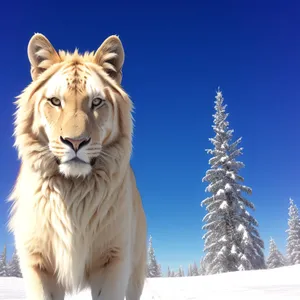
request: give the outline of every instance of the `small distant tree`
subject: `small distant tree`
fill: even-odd
[[[158,276],[156,277],[162,277],[162,273],[161,264],[159,264],[158,267]]]
[[[171,271],[169,265],[167,268],[167,277],[171,277]]]
[[[206,268],[207,270],[204,258],[203,257],[200,261],[200,266],[198,272],[199,275],[203,275],[202,276],[207,274]]]
[[[289,264],[291,265],[300,264],[300,221],[298,209],[296,205],[293,200],[293,199],[290,198],[289,216],[288,223],[288,227],[287,231],[288,235],[287,242],[287,259]]]
[[[184,277],[184,271],[181,265],[178,270],[178,274],[177,272],[176,277]]]
[[[148,264],[147,273],[147,277],[161,277],[161,271],[160,267],[157,262],[155,255],[155,254],[152,243],[152,236],[149,237],[148,256]]]
[[[168,265],[167,277],[175,277],[175,272],[173,270],[172,271]]]
[[[188,278],[190,276],[192,276],[192,266],[190,263],[188,266],[187,274]]]
[[[1,252],[0,261],[0,277],[6,277],[7,275],[7,253],[6,246],[5,244],[2,254]]]
[[[270,269],[281,267],[285,265],[285,260],[283,256],[278,249],[274,240],[271,237],[270,241],[269,250],[269,255],[267,259],[267,267]]]
[[[14,252],[11,260],[7,265],[7,276],[14,277],[22,277],[22,274],[20,268],[19,262],[19,258],[15,250]]]
[[[198,267],[196,263],[195,261],[191,267],[191,276],[199,276],[199,272]]]

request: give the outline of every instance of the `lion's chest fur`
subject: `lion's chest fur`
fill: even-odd
[[[94,268],[102,268],[114,256],[118,255],[122,244],[122,239],[126,238],[124,231],[127,227],[125,223],[127,218],[122,217],[128,214],[126,201],[118,201],[120,197],[125,198],[122,189],[111,192],[108,185],[102,184],[99,180],[98,185],[85,182],[65,182],[59,179],[43,180],[38,179],[33,189],[18,199],[18,206],[19,215],[16,219],[24,218],[26,213],[26,219],[16,232],[19,236],[23,235],[22,240],[31,247],[28,252],[38,256],[47,272],[56,272],[60,282],[69,290],[82,288],[85,284],[88,274]],[[33,186],[34,182],[23,177],[22,185]]]

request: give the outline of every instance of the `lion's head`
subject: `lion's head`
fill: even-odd
[[[121,42],[117,36],[111,36],[104,41],[97,51],[80,55],[76,49],[74,53],[62,51],[57,52],[46,37],[40,34],[35,34],[31,39],[28,45],[28,56],[31,66],[32,82],[18,98],[15,126],[16,145],[23,163],[30,163],[32,168],[44,175],[51,175],[59,173],[67,177],[76,177],[89,175],[101,160],[116,158],[116,153],[110,153],[110,149],[117,146],[119,150],[118,154],[127,157],[131,149],[132,122],[131,113],[132,105],[128,96],[121,87],[122,69],[124,58],[124,52]]]

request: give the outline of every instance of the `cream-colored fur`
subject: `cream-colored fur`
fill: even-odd
[[[130,165],[130,159],[132,148],[132,104],[126,92],[121,88],[122,70],[124,59],[123,47],[118,37],[112,36],[105,40],[96,52],[80,55],[77,50],[73,53],[55,50],[47,38],[40,34],[35,34],[30,41],[28,47],[28,54],[31,65],[32,82],[18,98],[15,125],[15,142],[21,162],[20,171],[10,199],[13,203],[10,218],[9,226],[15,237],[16,248],[19,256],[28,300],[63,300],[66,292],[73,293],[90,286],[93,300],[123,300],[125,295],[128,300],[139,300],[142,292],[146,273],[146,221],[134,174]],[[76,153],[77,145],[84,142]]]

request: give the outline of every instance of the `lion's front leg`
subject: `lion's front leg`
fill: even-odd
[[[92,274],[90,283],[91,287],[92,297],[93,300],[124,300],[128,284],[130,272],[129,266],[130,266],[128,258],[125,260],[115,260],[105,267],[102,271]]]
[[[22,270],[23,278],[25,287],[26,295],[26,299],[31,300],[63,300],[65,293],[63,288],[57,284],[56,279],[54,276],[49,275],[42,271],[37,268],[29,267],[23,267]]]

